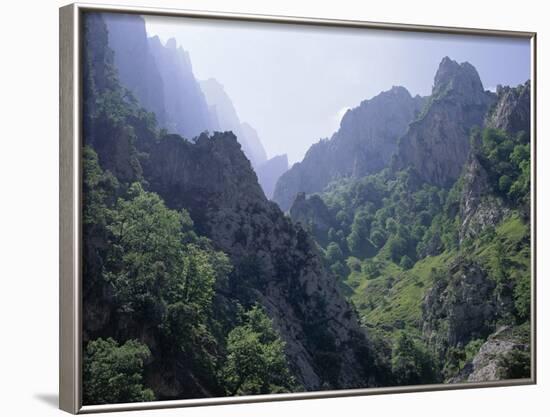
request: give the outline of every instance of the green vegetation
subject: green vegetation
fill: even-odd
[[[230,276],[242,277],[243,270],[237,271],[227,255],[215,249],[209,239],[196,233],[196,227],[187,211],[168,208],[161,196],[151,191],[143,173],[147,168],[150,147],[167,135],[157,128],[154,115],[140,108],[132,94],[119,84],[113,62],[113,56],[107,45],[107,31],[99,15],[89,14],[84,23],[87,46],[84,50],[84,87],[83,216],[83,288],[84,320],[83,397],[85,405],[180,398],[182,392],[188,397],[234,395],[287,391],[295,389],[294,378],[289,371],[283,343],[272,327],[272,323],[258,305],[239,319],[240,300],[231,294]],[[263,278],[247,276],[248,280]],[[253,287],[246,293],[254,295]]]
[[[360,314],[362,323],[373,330],[379,337],[392,341],[394,350],[413,346],[428,355],[431,349],[423,334],[423,310],[424,298],[436,281],[448,275],[448,266],[458,262],[477,262],[496,284],[494,298],[503,306],[498,319],[499,324],[516,325],[528,320],[530,312],[530,239],[528,211],[529,203],[529,142],[523,134],[512,136],[493,129],[475,130],[472,135],[473,152],[486,170],[493,195],[506,207],[506,217],[496,225],[490,224],[483,228],[477,237],[460,240],[461,216],[460,212],[466,185],[464,177],[460,177],[450,189],[440,188],[419,182],[412,171],[404,171],[394,174],[387,170],[375,175],[357,179],[344,179],[331,183],[321,195],[332,214],[335,226],[329,233],[324,260],[339,280],[341,286]],[[449,348],[444,362],[434,361],[438,378],[453,376],[471,360],[481,345],[482,339],[473,339],[466,346]],[[405,358],[399,356],[399,367],[392,359],[396,376],[418,382],[418,365],[404,354]],[[403,332],[410,336],[411,340],[401,340]]]
[[[135,340],[130,340],[121,345],[111,338],[105,340],[100,338],[94,341],[89,342],[85,351],[85,357],[83,370],[84,398],[84,404],[101,404],[123,402],[150,401],[155,399],[153,391],[143,387],[143,375],[144,362],[150,358],[151,354],[147,346]]]
[[[497,129],[484,129],[483,131],[474,133],[472,142],[483,165],[488,172],[492,187],[497,194],[517,205],[528,205],[530,198],[530,145],[528,136],[523,132],[513,136]]]
[[[303,329],[303,345],[311,355],[308,359],[321,388],[339,386],[346,376],[341,374],[342,356],[339,335],[326,325],[338,319],[326,307],[325,290],[302,276],[304,264],[316,265],[308,232],[291,227],[290,221],[273,220],[276,230],[265,229],[259,207],[252,210],[250,223],[242,220],[235,232],[235,242],[247,248],[249,234],[266,237],[261,250],[275,248],[271,258],[260,251],[229,257],[202,234],[207,221],[194,223],[188,211],[172,209],[188,205],[174,205],[149,173],[152,146],[167,143],[167,133],[156,126],[155,116],[140,107],[131,93],[119,84],[101,17],[91,13],[84,25],[89,44],[84,49],[83,192],[83,304],[84,324],[83,395],[85,404],[142,401],[211,396],[265,394],[300,390],[284,351],[286,346],[260,302],[276,280],[289,283],[272,291],[285,298]],[[470,158],[476,158],[486,172],[490,189],[487,193],[503,212],[483,214],[480,229],[464,231],[464,199],[469,196],[466,176],[460,177],[450,189],[421,182],[412,169],[396,172],[389,169],[363,178],[341,178],[328,186],[319,196],[327,206],[321,224],[328,225],[317,242],[324,256],[325,266],[335,275],[368,331],[368,344],[359,331],[346,338],[346,351],[355,353],[365,381],[401,385],[432,383],[456,376],[472,360],[489,335],[504,324],[523,346],[528,344],[530,301],[530,147],[525,134],[511,135],[491,128],[473,132]],[[491,310],[482,331],[462,335],[451,317],[464,303],[462,297],[476,292],[456,284],[472,264],[484,285]],[[498,360],[502,379],[528,376],[531,361],[526,350],[516,349]],[[428,314],[426,300],[433,289],[440,289],[436,324],[427,335]],[[271,238],[279,234],[290,238],[281,245],[272,245]],[[291,254],[278,249],[287,243],[299,249]],[[266,269],[277,270],[272,282],[266,279]],[[221,215],[242,214],[220,211]],[[275,210],[267,215],[281,215]]]
[[[392,353],[392,371],[396,378],[397,385],[416,385],[436,380],[436,372],[432,357],[424,347],[409,336],[405,332],[401,332],[398,337]]]
[[[222,370],[223,377],[228,395],[245,395],[290,392],[296,389],[296,384],[293,377],[288,368],[284,353],[284,343],[273,328],[272,322],[260,306],[256,305],[243,315],[243,323],[234,328],[227,337],[227,360]]]

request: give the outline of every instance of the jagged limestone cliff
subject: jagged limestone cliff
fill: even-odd
[[[377,172],[386,167],[397,147],[398,140],[405,132],[410,122],[416,118],[424,106],[425,100],[418,96],[413,98],[404,87],[394,87],[390,90],[381,93],[372,99],[363,101],[359,106],[346,112],[341,122],[340,128],[329,140],[325,139],[311,146],[302,161],[296,164],[280,178],[276,186],[273,198],[284,211],[288,210],[299,192],[312,193],[321,192],[331,180],[346,177],[360,177]]]
[[[408,127],[407,133],[402,137],[393,165],[395,171],[412,167],[421,179],[431,184],[449,187],[460,175],[469,153],[469,138],[471,128],[475,126],[481,127],[486,113],[495,100],[494,94],[484,90],[476,69],[467,62],[459,64],[446,56],[441,62],[435,77],[432,93],[422,115]]]
[[[229,254],[235,268],[232,285],[235,291],[232,296],[238,299],[257,299],[266,308],[286,343],[288,356],[299,381],[306,389],[345,388],[375,385],[384,378],[384,371],[374,366],[375,356],[353,310],[339,291],[334,280],[326,270],[311,238],[301,227],[294,226],[275,204],[266,200],[249,162],[244,155],[234,135],[217,133],[212,136],[202,135],[194,144],[175,136],[163,138],[151,151],[150,159],[143,172],[152,189],[164,198],[169,207],[188,209],[200,233],[209,237],[219,249]]]
[[[159,323],[166,319],[166,305],[153,305],[148,313],[130,310],[122,311],[113,302],[113,290],[103,271],[107,232],[98,233],[94,226],[87,229],[85,318],[86,342],[94,338],[136,339],[150,347],[154,367],[146,369],[145,379],[160,399],[224,395],[213,369],[215,363],[205,363],[201,355],[216,360],[223,360],[224,337],[235,323],[239,308],[250,308],[255,302],[263,306],[286,345],[284,351],[299,386],[307,390],[366,387],[389,383],[391,375],[371,344],[353,309],[339,291],[333,278],[327,271],[309,234],[286,218],[277,205],[265,197],[257,178],[236,137],[230,132],[200,135],[193,141],[159,131],[148,114],[135,103],[126,103],[114,69],[113,55],[107,46],[108,35],[100,15],[89,15],[86,22],[88,39],[85,93],[86,98],[85,143],[98,154],[99,167],[114,174],[113,180],[122,196],[130,183],[141,182],[141,186],[159,195],[168,208],[190,214],[193,230],[218,252],[228,254],[232,266],[228,282],[217,286],[212,308],[222,324],[212,330],[219,339],[203,347],[191,344],[187,352],[173,352]],[[104,109],[117,108],[117,119]],[[103,106],[102,98],[113,100],[108,107]]]

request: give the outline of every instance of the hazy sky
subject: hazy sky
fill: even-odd
[[[217,78],[231,98],[241,120],[249,123],[257,130],[269,157],[287,152],[291,164],[301,159],[311,144],[334,133],[345,110],[395,85],[403,85],[413,94],[430,95],[435,73],[442,58],[446,55],[459,62],[468,61],[476,67],[486,89],[494,89],[497,84],[516,85],[530,79],[530,46],[528,40],[436,34],[427,34],[359,29],[351,29],[260,23],[243,23],[180,18],[144,16],[149,36],[158,35],[164,43],[172,36],[190,55],[196,79]]]

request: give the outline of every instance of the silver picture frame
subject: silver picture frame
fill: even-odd
[[[249,403],[387,394],[525,385],[536,384],[536,341],[536,241],[537,207],[536,190],[537,66],[536,53],[537,34],[533,32],[447,27],[359,21],[201,11],[75,3],[60,8],[59,13],[59,75],[60,79],[59,104],[60,125],[59,150],[59,361],[59,408],[69,413],[80,414],[100,412],[202,406],[211,405]],[[520,38],[530,40],[531,50],[531,162],[531,239],[532,244],[531,259],[531,377],[524,379],[469,383],[422,385],[296,393],[151,402],[82,406],[82,307],[81,298],[82,276],[81,266],[82,248],[82,186],[81,153],[82,147],[81,126],[82,114],[81,57],[82,51],[81,36],[82,14],[88,12],[111,12],[193,18],[223,19],[238,22],[262,22],[330,27],[376,29],[411,32],[436,33]]]

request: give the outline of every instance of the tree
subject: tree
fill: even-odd
[[[109,404],[127,402],[150,401],[154,400],[154,394],[152,390],[144,387],[142,383],[144,362],[150,357],[149,347],[135,340],[130,340],[121,345],[111,338],[105,340],[100,338],[88,343],[85,350],[83,365],[83,399],[85,404]]]
[[[404,332],[401,332],[397,340],[396,345],[392,352],[392,372],[396,381],[400,385],[408,385],[419,384],[427,382],[432,382],[434,379],[434,367],[431,359],[428,353],[414,342],[413,339]]]
[[[347,239],[348,246],[351,252],[357,255],[365,255],[372,249],[372,245],[368,239],[370,232],[372,218],[366,209],[361,209],[356,212],[351,228],[351,232]]]
[[[400,265],[402,268],[407,270],[411,268],[414,264],[413,260],[407,255],[403,255],[400,261]]]
[[[499,189],[502,193],[507,194],[512,184],[512,179],[507,175],[503,175],[499,177],[498,187]]]
[[[501,379],[512,379],[531,378],[531,361],[530,352],[517,349],[513,349],[499,358],[498,361],[498,374]]]
[[[335,242],[332,242],[328,244],[326,251],[326,255],[325,255],[327,260],[331,265],[343,259],[343,253],[339,245]]]
[[[375,229],[371,231],[370,239],[373,244],[378,248],[380,248],[384,245],[385,241],[385,236],[383,232],[378,229]]]
[[[231,330],[227,338],[227,359],[222,371],[222,376],[225,382],[226,390],[228,395],[240,395],[263,394],[293,391],[296,387],[295,381],[289,370],[284,352],[284,343],[280,338],[277,332],[273,329],[272,322],[260,306],[256,304],[252,309],[245,313],[243,323]]]
[[[407,244],[406,240],[401,237],[396,235],[392,235],[388,241],[389,251],[391,257],[393,261],[398,262],[405,253],[407,249]]]

